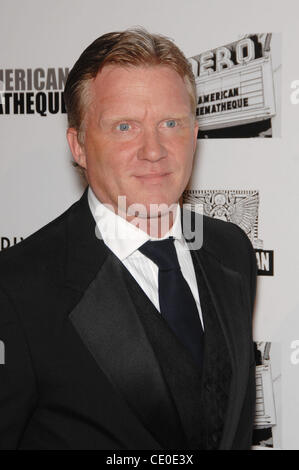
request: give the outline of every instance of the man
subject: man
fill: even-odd
[[[255,369],[251,330],[251,320],[255,291],[256,269],[254,252],[245,234],[235,225],[207,218],[203,222],[203,245],[193,249],[181,225],[185,212],[178,203],[190,177],[198,130],[195,118],[196,100],[195,82],[187,60],[170,40],[140,29],[106,34],[95,41],[84,51],[69,74],[65,91],[65,98],[69,122],[67,137],[74,159],[84,173],[89,185],[81,199],[57,219],[18,245],[2,253],[0,259],[0,338],[5,345],[5,364],[0,367],[0,449],[245,449],[250,447],[255,397]]]

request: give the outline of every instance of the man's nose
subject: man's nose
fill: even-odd
[[[140,146],[138,150],[138,159],[144,160],[142,159],[153,161],[157,161],[167,156],[167,151],[165,147],[161,141],[161,137],[157,129],[153,128],[149,128],[144,130],[142,137]]]

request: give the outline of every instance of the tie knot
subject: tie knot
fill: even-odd
[[[157,265],[160,270],[180,269],[176,251],[174,244],[174,238],[170,237],[171,238],[161,240],[153,241],[149,240],[138,249],[142,253],[150,259]]]

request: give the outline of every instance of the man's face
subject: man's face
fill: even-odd
[[[134,203],[143,204],[149,213],[150,204],[165,204],[170,205],[178,201],[190,178],[197,136],[197,125],[192,115],[190,100],[184,81],[175,71],[165,66],[135,67],[126,68],[115,65],[106,65],[91,84],[92,103],[86,113],[86,120],[84,146],[80,148],[79,157],[74,155],[78,163],[86,169],[88,182],[100,201],[111,205],[117,210],[118,196],[126,196],[127,207]]]

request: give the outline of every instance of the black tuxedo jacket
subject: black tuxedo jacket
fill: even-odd
[[[5,364],[0,365],[0,449],[196,449],[200,448],[245,449],[250,447],[255,400],[255,371],[251,327],[256,278],[255,256],[250,242],[242,230],[232,224],[208,218],[204,218],[204,242],[202,248],[191,252],[198,282],[205,325],[205,363],[203,375],[199,374],[191,358],[172,333],[164,320],[123,265],[95,234],[95,222],[89,209],[86,191],[81,199],[58,218],[22,242],[0,254],[0,339],[5,344]]]

